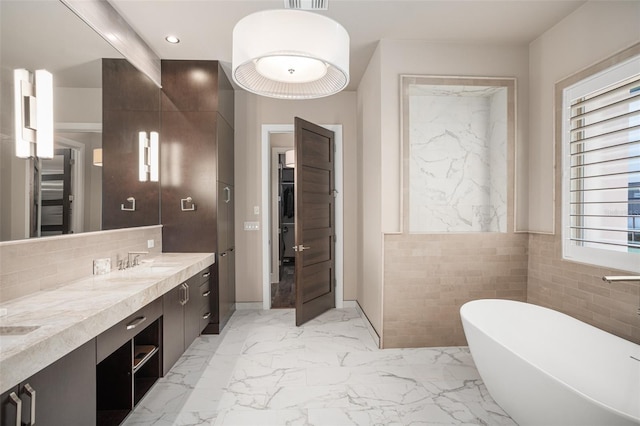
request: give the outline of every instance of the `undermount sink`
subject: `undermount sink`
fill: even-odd
[[[157,265],[159,266],[152,266],[149,268],[152,273],[162,273],[170,271],[176,268],[174,267],[176,266],[163,266]]]
[[[180,265],[177,263],[159,263],[157,264],[151,264],[149,268],[152,272],[160,273],[165,272],[167,272],[174,269]]]
[[[39,326],[0,326],[0,336],[18,336],[25,335],[39,328]]]

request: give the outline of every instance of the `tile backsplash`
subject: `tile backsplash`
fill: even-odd
[[[95,232],[4,242],[0,243],[0,303],[38,291],[51,289],[93,274],[93,259],[110,258],[114,268],[118,256],[123,257],[130,251],[148,251],[152,254],[162,253],[162,225],[152,226]],[[154,240],[154,248],[147,249],[147,240]]]
[[[484,298],[500,298],[526,301],[527,285],[528,235],[509,233],[445,233],[441,234],[386,234],[384,242],[383,348],[435,346],[450,346],[467,345],[458,309],[467,301]]]
[[[637,311],[640,306],[640,286],[635,282],[625,282],[605,283],[601,277],[605,275],[634,275],[627,272],[598,267],[562,260],[562,242],[559,235],[531,234],[529,238],[529,253],[527,301],[565,313],[587,323],[635,343],[640,343],[640,316]]]

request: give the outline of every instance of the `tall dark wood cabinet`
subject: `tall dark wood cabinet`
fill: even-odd
[[[160,141],[161,147],[161,222],[163,226],[163,251],[168,252],[216,252],[216,259],[212,269],[213,279],[211,289],[211,315],[204,333],[218,333],[227,322],[235,307],[235,269],[234,262],[235,249],[233,227],[234,198],[233,183],[234,97],[233,88],[218,61],[172,60],[162,60],[161,126]]]
[[[139,132],[158,132],[160,128],[160,90],[148,77],[134,67],[126,59],[102,59],[103,103],[103,129],[102,133],[103,167],[102,230],[137,226],[156,225],[160,223],[159,212],[159,196],[160,186],[158,182],[140,182],[138,170],[139,146]],[[131,210],[133,205],[131,198],[135,199],[135,210]]]

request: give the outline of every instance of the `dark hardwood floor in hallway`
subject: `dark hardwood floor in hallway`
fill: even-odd
[[[283,267],[283,272],[280,282],[271,284],[271,308],[295,308],[295,284],[294,280],[295,276],[295,265],[287,265]]]

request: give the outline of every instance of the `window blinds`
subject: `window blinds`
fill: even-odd
[[[640,252],[640,74],[612,86],[586,95],[572,101],[570,107],[570,183],[569,187],[570,201],[570,240],[573,245],[620,251]]]

